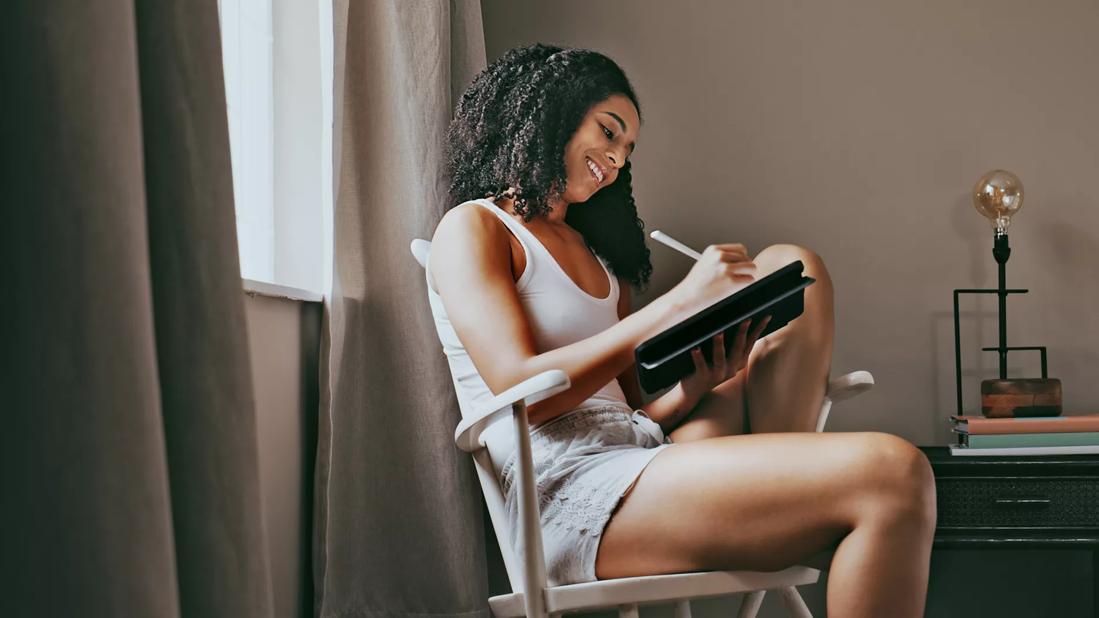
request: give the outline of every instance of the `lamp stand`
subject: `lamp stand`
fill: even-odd
[[[1060,380],[1047,377],[1047,352],[1045,346],[1007,346],[1006,310],[1006,302],[1008,294],[1026,294],[1028,289],[1008,289],[1006,285],[1006,265],[1011,253],[1007,232],[997,231],[994,240],[993,254],[998,266],[998,287],[994,289],[954,289],[954,311],[957,405],[959,415],[964,414],[962,393],[959,300],[960,294],[996,294],[998,298],[998,347],[983,347],[982,351],[994,351],[998,353],[999,365],[999,378],[981,381],[981,413],[987,417],[1015,417],[1056,416],[1062,414],[1062,390]],[[1041,361],[1041,378],[1007,378],[1007,352],[1022,350],[1039,351]]]

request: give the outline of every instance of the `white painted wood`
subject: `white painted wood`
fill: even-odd
[[[867,391],[871,389],[875,383],[872,374],[867,371],[860,370],[846,374],[829,382],[828,393],[830,399],[835,402],[844,401]]]
[[[513,550],[504,507],[505,500],[499,484],[497,480],[488,450],[483,448],[472,453],[475,463],[475,467],[485,499],[486,505],[509,580],[510,587],[514,591],[522,591],[524,587],[522,577],[523,571],[516,554]]]
[[[527,414],[524,402],[520,400],[513,405],[514,426],[517,435],[518,497],[518,506],[523,557],[524,606],[527,618],[541,618],[547,614],[545,599],[542,594],[547,585],[541,532],[537,490],[535,483]]]
[[[682,600],[675,603],[673,616],[676,618],[691,618],[691,609],[689,600]]]
[[[822,432],[828,419],[833,402],[842,401],[848,399],[871,389],[874,384],[873,376],[868,371],[856,371],[844,375],[829,382],[826,396],[823,401],[818,417],[815,432]]]
[[[251,279],[242,279],[242,287],[245,293],[251,295],[258,295],[276,298],[281,298],[306,302],[322,302],[324,297],[318,292]]]
[[[416,260],[421,267],[426,269],[428,259],[430,252],[431,242],[423,239],[413,239],[410,244],[410,248]]]
[[[784,602],[784,603],[792,618],[813,618],[807,606],[795,587],[789,586],[778,590]]]
[[[819,413],[815,430],[817,432],[823,432],[827,420],[832,406],[832,400],[826,396],[823,400],[821,408]]]
[[[638,606],[634,604],[619,605],[619,618],[639,618]]]
[[[568,389],[570,382],[568,376],[562,371],[554,369],[536,375],[508,389],[487,402],[482,410],[471,414],[461,421],[455,431],[455,440],[458,447],[469,453],[484,447],[479,435],[489,426],[502,419],[513,415],[512,405],[521,401],[528,405],[538,402]]]
[[[775,572],[718,571],[624,578],[550,587],[546,592],[546,605],[549,613],[582,611],[615,607],[619,605],[632,603],[641,605],[675,603],[682,600],[708,598],[795,585],[806,585],[818,582],[820,571],[804,566],[797,566]],[[523,595],[510,594],[492,597],[489,601],[493,614],[498,618],[518,617],[524,615]]]
[[[737,618],[756,618],[763,601],[765,594],[765,590],[760,590],[746,595],[742,601]]]

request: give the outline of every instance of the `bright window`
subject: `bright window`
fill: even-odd
[[[219,6],[241,274],[242,278],[327,294],[331,279],[331,204],[332,200],[331,139],[332,37],[331,0],[311,2],[261,0],[220,0]]]

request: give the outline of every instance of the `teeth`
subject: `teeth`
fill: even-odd
[[[600,184],[603,180],[604,176],[599,167],[592,161],[589,158],[587,161],[589,168],[593,173],[596,177],[597,180]]]

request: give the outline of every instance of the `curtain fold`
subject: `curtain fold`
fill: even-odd
[[[479,492],[469,459],[455,448],[452,435],[459,416],[448,369],[437,339],[427,300],[423,273],[408,251],[411,239],[429,237],[448,204],[441,156],[454,101],[486,61],[478,1],[427,2],[335,0],[334,7],[334,152],[335,188],[333,293],[327,306],[322,358],[322,401],[317,467],[314,565],[317,615],[327,616],[487,615],[487,583]]]
[[[72,2],[16,2],[8,9],[3,48],[3,241],[3,263],[14,275],[15,293],[5,301],[4,337],[3,442],[5,549],[1,552],[5,582],[0,608],[2,616],[270,616],[269,570],[260,505],[255,416],[236,242],[227,124],[216,1],[109,0]]]

